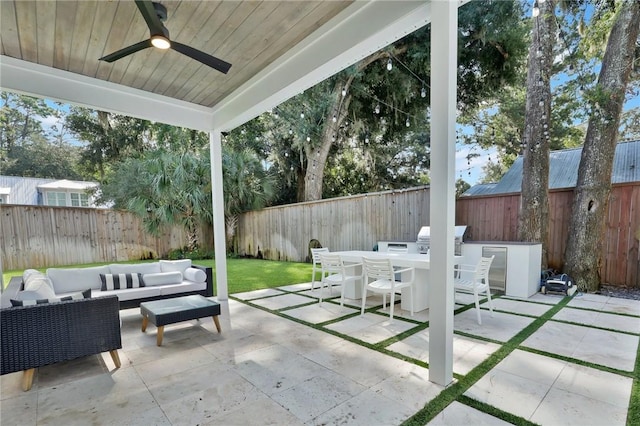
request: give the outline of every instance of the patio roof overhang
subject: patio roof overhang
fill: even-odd
[[[95,72],[79,73],[48,65],[41,60],[32,60],[25,57],[11,57],[4,46],[7,30],[2,29],[3,51],[0,60],[0,85],[3,90],[13,91],[106,111],[204,131],[218,130],[228,131],[287,100],[374,52],[425,25],[430,21],[430,2],[409,0],[405,1],[355,1],[337,13],[323,25],[263,68],[258,69],[244,81],[238,80],[230,93],[210,106],[190,101],[179,86],[184,81],[174,80],[175,88],[164,92],[178,94],[170,96],[97,77]],[[233,65],[228,75],[233,76],[236,67],[246,68],[246,64],[239,63]],[[190,58],[177,56],[176,60],[189,64]],[[210,75],[218,73],[201,65]]]
[[[111,64],[99,63],[100,56],[149,36],[131,1],[90,2],[4,1],[0,3],[2,14],[0,72],[1,89],[164,123],[211,132],[212,181],[221,182],[221,132],[233,129],[431,21],[435,13],[432,42],[439,47],[432,52],[432,80],[442,79],[432,84],[432,94],[432,154],[442,161],[432,161],[432,186],[442,188],[433,192],[431,226],[440,230],[432,236],[432,244],[443,243],[442,262],[434,258],[432,274],[442,278],[446,285],[432,295],[433,303],[444,307],[432,328],[433,353],[440,352],[433,381],[445,385],[451,382],[453,294],[449,268],[453,269],[453,250],[455,111],[457,8],[468,0],[435,1],[423,0],[322,2],[304,1],[242,2],[165,1],[170,10],[185,11],[185,16],[166,23],[178,40],[187,33],[203,51],[216,36],[220,23],[213,25],[198,18],[204,15],[216,20],[215,14],[204,13],[208,8],[234,6],[227,19],[238,28],[226,28],[232,34],[235,29],[244,31],[246,37],[235,47],[224,46],[219,49],[228,53],[224,58],[234,64],[226,78],[186,57],[176,56],[164,62],[152,48]],[[259,40],[252,36],[261,12],[271,24],[272,44],[277,44],[279,22],[294,22],[287,32],[294,34],[284,46],[249,58],[242,58],[243,49],[250,51]],[[222,185],[214,185],[214,231],[216,253],[225,253]],[[226,299],[226,264],[223,255],[216,258],[216,278],[219,298]],[[166,82],[158,77],[183,72],[191,77],[187,80],[176,78]],[[243,9],[250,8],[259,16],[251,22],[252,14]],[[76,43],[90,37],[79,50]],[[293,15],[279,15],[280,7]],[[233,19],[241,8],[244,16]],[[435,213],[437,205],[447,207]],[[264,8],[271,8],[272,18]],[[71,20],[71,15],[85,18]]]

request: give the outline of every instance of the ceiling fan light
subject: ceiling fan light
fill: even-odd
[[[154,47],[161,49],[167,49],[171,47],[170,41],[165,37],[161,35],[156,35],[151,37],[151,42]]]

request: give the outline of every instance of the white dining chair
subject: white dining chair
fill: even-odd
[[[396,246],[388,246],[387,248],[387,252],[389,253],[406,254],[408,253],[408,247]],[[397,273],[398,267],[393,267],[396,272],[395,276],[394,277],[396,281],[401,281],[401,277],[399,273]]]
[[[484,292],[487,298],[491,316],[493,316],[493,309],[488,276],[491,264],[495,256],[489,257],[482,257],[476,265],[466,265],[462,264],[454,267],[454,288],[455,292],[465,293],[469,293],[473,294],[477,313],[477,318],[478,324],[482,324],[481,319],[481,315],[479,303],[479,295]]]
[[[319,304],[321,304],[323,299],[322,296],[325,284],[329,289],[329,297],[331,297],[332,291],[332,287],[335,285],[341,285],[341,300],[340,305],[344,307],[344,294],[346,285],[359,281],[363,278],[360,274],[350,273],[349,272],[362,265],[361,263],[350,264],[345,266],[343,261],[339,255],[328,253],[320,253],[319,257],[320,257],[322,277],[320,289]]]
[[[312,287],[311,291],[315,289],[316,274],[317,270],[321,269],[321,262],[320,255],[323,253],[329,253],[329,248],[325,247],[321,248],[311,248],[312,262],[313,262],[312,271]]]
[[[394,270],[391,260],[387,259],[374,259],[365,257],[363,260],[363,285],[362,296],[361,315],[364,315],[367,293],[369,291],[383,295],[383,309],[386,308],[386,295],[390,294],[390,320],[393,321],[395,298],[395,294],[403,288],[409,288],[410,306],[410,312],[412,317],[414,313],[413,306],[413,291],[415,272],[415,268],[407,268]],[[394,275],[397,274],[409,273],[409,279],[405,281],[396,281]]]

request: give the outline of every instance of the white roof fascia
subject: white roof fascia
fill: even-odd
[[[62,102],[104,111],[192,129],[208,131],[210,126],[211,109],[199,105],[109,82],[1,55],[0,60],[0,89],[38,97],[42,97]]]
[[[88,188],[92,188],[97,186],[97,183],[87,182],[85,183],[66,180],[57,181],[39,185],[36,187],[39,189],[49,189],[78,190],[84,190]]]

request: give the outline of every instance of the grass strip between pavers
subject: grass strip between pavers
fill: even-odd
[[[404,422],[404,426],[423,426],[433,419],[453,401],[464,403],[468,398],[461,398],[465,392],[507,356],[520,346],[523,342],[566,305],[572,298],[566,297],[530,324],[508,341],[499,349],[463,377],[445,389],[422,409]],[[491,408],[490,414],[505,421],[518,425],[530,425],[534,424],[524,418],[510,414],[489,405],[482,404],[487,410]]]
[[[626,426],[640,425],[640,341],[637,350],[635,367],[633,373],[616,369],[534,349],[519,346],[570,302],[571,298],[567,296],[505,343],[497,342],[502,347],[465,375],[454,374],[454,382],[415,414],[404,422],[402,426],[422,426],[428,423],[454,401],[459,402],[512,424],[527,426],[536,424],[524,418],[504,411],[488,404],[478,401],[464,395],[466,391],[512,352],[517,349],[552,357],[557,359],[624,376],[634,378],[628,409]],[[387,346],[429,327],[429,322],[420,323],[415,327],[398,335],[374,344],[363,341],[327,328],[324,326],[346,319],[342,317],[316,324],[286,315],[288,309],[274,310],[229,295],[230,298],[239,302],[321,331],[328,333],[392,357],[406,361],[425,368],[429,367],[428,363],[387,350]],[[381,305],[366,308],[364,312],[379,313]],[[455,310],[454,314],[465,311],[474,306],[471,304]],[[490,341],[494,340],[468,335],[473,338]],[[361,312],[355,312],[345,317],[358,316]],[[463,331],[456,334],[467,335]],[[316,302],[303,305],[307,306]],[[337,303],[324,300],[330,303]]]
[[[317,324],[312,323],[298,318],[287,315],[286,310],[273,310],[256,304],[249,300],[244,300],[237,298],[229,294],[229,298],[236,301],[255,308],[279,316],[283,318],[309,327],[341,338],[352,343],[371,349],[392,357],[426,368],[429,368],[425,363],[407,356],[381,348],[378,344],[369,343],[353,337],[324,327],[326,325],[337,321],[332,320]],[[361,314],[357,312],[339,318],[338,320],[342,320],[346,317],[353,317]]]
[[[640,341],[638,347],[636,354],[636,360],[635,365],[633,382],[627,415],[627,426],[635,426],[640,425]]]

